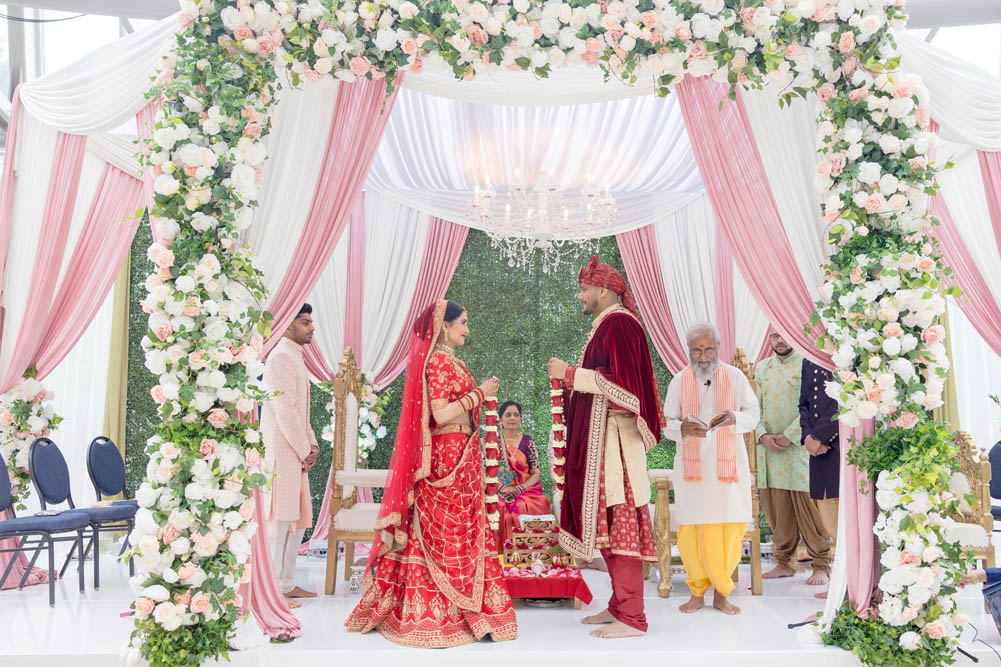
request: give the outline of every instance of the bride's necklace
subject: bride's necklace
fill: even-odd
[[[455,352],[453,348],[444,343],[437,343],[435,347],[438,351],[440,351],[453,358],[455,358]]]

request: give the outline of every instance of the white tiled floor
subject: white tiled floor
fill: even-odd
[[[806,586],[803,572],[793,579],[765,582],[765,596],[750,596],[748,572],[742,566],[741,582],[732,599],[744,611],[739,617],[727,617],[708,608],[688,617],[676,609],[686,598],[683,577],[674,577],[676,595],[666,600],[657,597],[654,583],[647,583],[646,605],[651,631],[643,638],[615,641],[591,639],[578,621],[581,616],[602,609],[610,591],[606,574],[594,571],[584,572],[596,600],[585,610],[518,608],[519,639],[497,644],[488,642],[441,651],[424,651],[399,647],[374,634],[362,636],[343,631],[343,622],[359,597],[345,593],[347,585],[339,580],[337,595],[308,601],[296,612],[303,625],[303,638],[287,645],[270,645],[249,652],[229,654],[233,665],[357,665],[468,666],[481,660],[496,664],[553,665],[696,665],[700,667],[746,665],[832,667],[859,663],[845,650],[801,644],[796,631],[785,628],[788,623],[802,620],[823,606],[811,596],[818,589]],[[78,594],[73,577],[57,584],[57,607],[48,607],[46,586],[0,593],[0,666],[10,667],[70,664],[74,667],[115,665],[132,629],[131,619],[118,616],[128,610],[132,597],[127,585],[127,568],[108,559],[102,565],[102,590]],[[988,614],[984,613],[977,590],[964,592],[963,606],[984,638],[1001,652],[1001,641]],[[314,590],[322,589],[324,561],[300,557],[299,584]],[[963,645],[990,666],[1001,662],[982,642],[971,648],[972,629]],[[972,664],[961,656],[958,664]]]

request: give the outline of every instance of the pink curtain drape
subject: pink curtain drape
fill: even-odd
[[[423,309],[444,297],[453,276],[468,234],[468,228],[436,217],[431,217],[429,232],[415,289],[405,321],[405,326],[398,339],[389,360],[384,368],[377,373],[374,384],[380,390],[389,384],[405,369],[407,352],[410,340],[412,324]]]
[[[1001,355],[1001,310],[972,257],[961,236],[952,217],[941,190],[932,199],[932,212],[940,219],[940,225],[932,231],[940,242],[946,263],[952,268],[956,282],[963,291],[963,295],[958,301],[963,312],[980,335],[996,354]]]
[[[289,608],[287,601],[278,586],[268,539],[260,489],[255,489],[251,492],[255,505],[255,518],[258,528],[251,540],[250,581],[241,586],[240,593],[243,599],[243,610],[252,612],[262,632],[274,639],[282,637],[289,638],[301,637],[301,624]]]
[[[432,217],[416,286],[403,329],[387,365],[377,375],[374,384],[379,390],[392,382],[405,367],[412,323],[427,305],[443,298],[452,278],[468,233],[468,228],[438,218]],[[329,507],[333,474],[332,469],[327,479],[324,496],[311,539],[327,539],[330,521]],[[359,489],[359,497],[362,502],[372,502],[371,489]],[[350,281],[350,269],[349,265],[349,292],[347,312],[349,318],[351,314]],[[364,548],[358,546],[355,555],[363,556]],[[308,546],[304,544],[299,553],[304,553]]]
[[[353,349],[357,365],[363,367],[362,344],[365,260],[366,228],[364,193],[359,193],[354,205],[349,224],[346,299],[344,326],[344,347]]]
[[[20,329],[13,340],[9,332],[3,337],[2,346],[14,345],[9,365],[3,371],[0,391],[6,392],[19,380],[36,357],[53,298],[65,252],[68,234],[78,190],[87,137],[83,135],[72,135],[59,132],[57,137],[45,207],[39,227],[34,266],[28,288],[28,297]]]
[[[844,492],[840,507],[846,522],[846,561],[849,598],[859,610],[867,609],[879,579],[880,569],[878,542],[873,532],[877,511],[873,482],[865,480],[865,493],[860,493],[859,488],[864,476],[856,467],[846,463],[851,446],[861,446],[863,438],[876,432],[874,420],[865,420],[859,427],[851,428],[841,425],[840,431],[841,472]]]
[[[19,131],[18,125],[19,121],[21,104],[19,99],[20,85],[18,85],[13,93],[11,111],[9,116],[2,175],[0,182],[0,295],[2,297],[7,254],[9,244],[16,177],[15,166],[17,159],[17,139]]]
[[[689,362],[685,346],[678,336],[666,294],[654,230],[650,225],[617,235],[617,240],[626,273],[645,325],[659,355],[672,374],[676,374],[685,368]]]
[[[140,147],[140,153],[149,153],[146,142],[152,138],[156,113],[160,105],[160,99],[154,99],[136,114],[137,134],[141,142]],[[152,167],[143,166],[143,181],[144,203],[148,211],[152,213],[154,201],[154,184],[155,178]],[[151,218],[150,223],[153,241],[159,242],[159,236],[157,228]]]
[[[44,324],[42,336],[35,354],[35,362],[39,379],[45,378],[66,356],[86,330],[102,303],[102,296],[107,294],[129,250],[139,222],[128,218],[142,202],[143,184],[135,178],[110,165],[106,165],[69,264]]]
[[[992,152],[978,151],[978,160],[980,165],[982,178],[992,224],[993,232],[998,252],[1001,253],[1001,152]]]
[[[716,311],[716,325],[720,333],[721,339],[718,352],[719,358],[723,360],[732,360],[736,347],[736,332],[733,269],[733,259],[724,233],[717,226],[715,237],[715,260],[714,291]]]
[[[794,348],[806,357],[826,368],[833,368],[830,356],[817,349],[813,337],[804,336],[803,325],[809,321],[813,305],[782,224],[760,156],[742,103],[728,100],[725,86],[705,77],[699,78],[686,77],[676,88],[687,130],[700,171],[718,221],[740,270],[754,297],[772,324]]]
[[[350,214],[363,185],[380,142],[394,102],[396,92],[386,98],[385,81],[361,79],[353,83],[341,83],[332,116],[326,152],[312,203],[289,269],[268,306],[273,316],[272,330],[273,334],[265,344],[265,353],[274,346],[316,284],[350,218]]]

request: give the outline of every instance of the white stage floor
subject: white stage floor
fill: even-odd
[[[800,621],[823,606],[812,597],[818,588],[806,586],[803,571],[793,579],[765,582],[765,596],[750,596],[747,566],[741,566],[741,582],[732,599],[744,612],[732,618],[708,608],[689,616],[678,612],[678,606],[687,598],[683,575],[674,577],[675,595],[666,600],[658,597],[653,582],[646,585],[646,611],[651,629],[645,638],[606,640],[590,638],[578,619],[603,608],[610,591],[607,574],[589,570],[584,573],[595,600],[580,612],[569,608],[541,609],[518,607],[519,639],[495,644],[487,642],[444,650],[418,650],[396,646],[375,633],[362,636],[344,631],[342,623],[358,599],[358,594],[348,594],[346,582],[338,581],[338,595],[305,601],[297,613],[302,623],[303,638],[286,645],[271,644],[251,651],[229,654],[234,667],[317,664],[343,666],[468,666],[480,661],[494,665],[573,665],[579,667],[618,665],[696,665],[700,667],[762,665],[770,667],[830,667],[860,664],[850,653],[839,649],[800,643],[797,630],[787,630],[787,623]],[[102,558],[102,589],[79,594],[74,576],[56,584],[57,607],[48,607],[46,585],[0,593],[0,665],[6,667],[65,665],[84,667],[117,665],[132,628],[131,618],[122,618],[133,598],[127,584],[127,567]],[[982,637],[1001,653],[1001,640],[989,615],[984,612],[979,591],[971,589],[963,593],[962,608],[969,612]],[[322,590],[323,560],[300,557],[297,582],[313,590]],[[964,636],[964,648],[980,658],[982,666],[1001,664],[992,650],[979,641],[972,647],[973,629]],[[88,563],[87,583],[91,581],[92,565]],[[961,655],[957,664],[973,664]]]

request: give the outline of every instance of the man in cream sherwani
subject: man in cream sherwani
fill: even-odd
[[[741,541],[751,517],[751,480],[746,448],[741,435],[755,430],[759,420],[759,404],[749,382],[741,371],[717,360],[719,333],[712,325],[702,323],[691,326],[686,335],[691,365],[672,379],[664,404],[666,420],[665,435],[678,443],[674,466],[675,514],[678,526],[678,547],[687,573],[691,599],[680,607],[682,612],[691,613],[704,606],[703,597],[711,584],[715,589],[714,608],[729,614],[739,614],[741,610],[727,600],[734,587],[731,575],[739,562]],[[707,424],[721,412],[726,416],[719,428],[711,433],[688,417],[693,415]]]
[[[306,529],[312,526],[312,512],[308,473],[315,463],[319,448],[310,423],[309,381],[303,354],[303,346],[312,340],[314,330],[311,305],[305,304],[267,358],[263,379],[266,386],[282,395],[264,404],[261,419],[262,436],[265,447],[265,469],[273,472],[271,501],[266,510],[274,564],[280,587],[292,608],[301,606],[294,598],[316,597],[316,593],[305,591],[294,584],[296,558]]]

